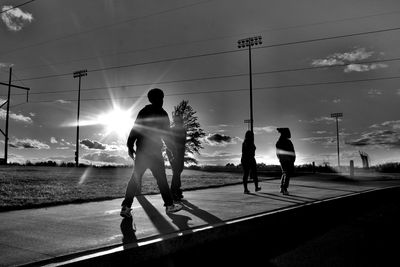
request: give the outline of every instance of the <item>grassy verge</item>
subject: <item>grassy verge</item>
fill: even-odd
[[[123,197],[129,180],[131,175],[132,169],[128,168],[78,168],[56,167],[18,166],[0,167],[0,211],[6,211],[20,209],[50,206],[54,205],[72,203],[77,203],[110,199],[119,198]],[[215,173],[189,170],[185,170],[182,175],[182,186],[183,190],[189,190],[235,184],[242,182],[242,173]],[[154,194],[159,192],[156,182],[151,173],[146,172],[142,181],[142,192],[145,194]],[[172,174],[168,169],[167,174],[168,182],[170,183]]]

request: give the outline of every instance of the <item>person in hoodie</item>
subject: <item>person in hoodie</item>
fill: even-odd
[[[167,181],[164,160],[162,153],[163,141],[168,144],[170,136],[170,121],[167,112],[162,108],[163,104],[164,94],[162,90],[158,88],[154,88],[147,93],[148,99],[151,104],[147,105],[139,111],[137,118],[127,140],[128,152],[129,156],[134,160],[134,170],[126,190],[125,197],[121,205],[121,210],[120,215],[125,218],[132,218],[131,209],[134,197],[141,194],[141,182],[144,172],[148,169],[150,169],[157,182],[167,213],[171,213],[176,212],[182,209],[182,205],[173,203],[172,195]],[[136,150],[133,148],[136,144]]]
[[[288,196],[288,190],[290,179],[293,174],[294,170],[294,164],[296,157],[294,147],[290,139],[291,135],[289,128],[277,128],[277,130],[281,135],[276,144],[276,153],[280,163],[282,171],[281,182],[281,193]]]

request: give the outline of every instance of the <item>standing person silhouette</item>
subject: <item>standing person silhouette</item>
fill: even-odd
[[[135,196],[141,194],[141,183],[142,177],[146,169],[150,169],[157,182],[167,213],[176,212],[182,209],[182,205],[174,204],[167,180],[166,175],[164,161],[162,154],[163,140],[167,141],[170,134],[170,123],[168,115],[162,107],[163,103],[164,94],[161,89],[155,88],[149,91],[147,95],[148,99],[151,104],[146,106],[139,111],[137,118],[128,138],[127,143],[129,156],[133,159],[135,163],[133,173],[126,190],[125,199],[123,200],[120,215],[126,218],[132,218],[131,207]],[[136,142],[136,151],[133,149]]]
[[[255,157],[255,153],[256,147],[254,144],[254,136],[253,132],[249,130],[245,134],[245,139],[242,145],[242,153],[241,162],[244,173],[243,174],[243,181],[244,191],[245,195],[250,193],[247,186],[249,173],[254,182],[256,192],[261,190],[261,187],[258,186],[258,182],[257,169]]]
[[[173,118],[173,127],[171,127],[171,141],[172,143],[170,149],[167,149],[167,153],[171,166],[173,174],[172,178],[171,187],[171,191],[174,202],[180,202],[184,198],[181,187],[181,174],[184,168],[184,161],[185,151],[186,137],[187,135],[182,116],[176,114]]]
[[[276,144],[276,151],[278,159],[279,159],[282,171],[281,182],[281,188],[280,192],[285,195],[289,194],[287,190],[289,186],[290,179],[293,174],[294,170],[294,164],[296,157],[294,147],[290,139],[291,135],[289,128],[277,128],[277,130],[281,135]]]

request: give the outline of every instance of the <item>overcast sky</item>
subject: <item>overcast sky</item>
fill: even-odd
[[[247,49],[238,49],[237,40],[253,36],[262,36],[263,43],[252,49],[254,124],[257,162],[276,164],[275,144],[278,138],[277,127],[290,127],[297,156],[296,164],[329,162],[332,166],[337,164],[336,138],[336,122],[329,114],[341,111],[344,115],[339,122],[341,161],[344,166],[352,159],[361,166],[359,151],[368,152],[372,164],[399,161],[400,138],[399,131],[400,75],[399,71],[400,47],[400,2],[396,0],[322,0],[316,1],[278,0],[274,1],[258,0],[239,1],[233,0],[171,0],[167,1],[97,0],[37,0],[13,9],[7,10],[28,1],[2,0],[0,4],[1,17],[0,24],[0,82],[8,82],[9,66],[13,67],[13,84],[31,88],[27,104],[25,90],[12,89],[9,134],[10,138],[9,161],[15,162],[56,160],[73,162],[75,148],[78,87],[78,79],[74,79],[72,72],[87,68],[88,76],[82,78],[81,104],[80,151],[81,162],[128,163],[126,137],[138,112],[147,102],[146,93],[150,88],[159,87],[166,93],[164,109],[170,114],[180,100],[187,100],[197,113],[198,119],[208,136],[203,141],[204,148],[197,157],[200,164],[240,163],[241,145],[248,126],[243,121],[249,118],[249,55]],[[5,104],[0,111],[0,129],[5,130]],[[7,98],[7,86],[0,86],[0,97],[2,104]],[[0,154],[4,154],[4,136],[0,137]]]

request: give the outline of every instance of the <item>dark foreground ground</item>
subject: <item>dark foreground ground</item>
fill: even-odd
[[[399,266],[400,262],[399,254],[400,228],[400,197],[397,190],[395,193],[389,194],[378,199],[371,199],[365,200],[358,204],[356,210],[347,209],[342,216],[332,216],[323,212],[311,219],[319,221],[319,227],[308,227],[307,218],[301,218],[297,221],[285,222],[287,231],[264,234],[259,232],[251,234],[248,233],[244,236],[198,247],[194,250],[186,251],[152,262],[147,263],[144,265],[173,266],[265,266],[273,267],[288,266]]]

